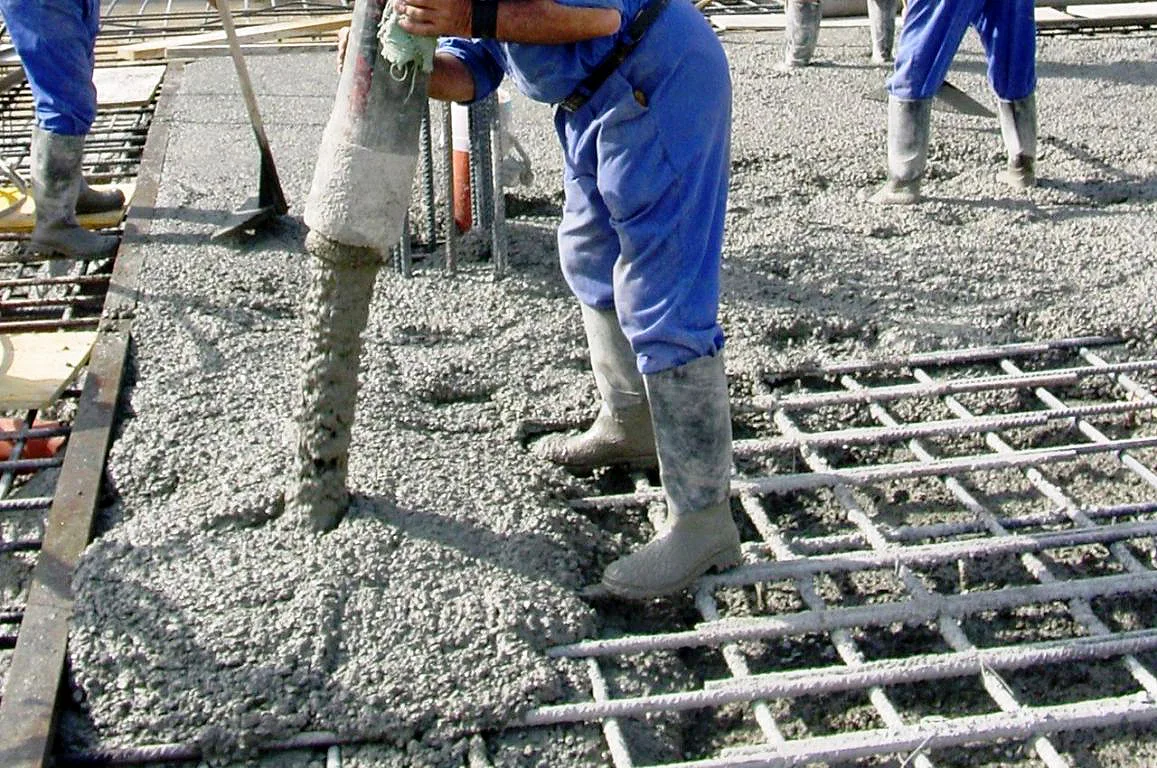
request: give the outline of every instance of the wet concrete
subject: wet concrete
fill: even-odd
[[[516,131],[535,162],[535,185],[511,190],[511,276],[496,282],[487,263],[468,258],[456,277],[420,262],[413,280],[381,271],[367,322],[349,464],[350,511],[336,530],[308,536],[272,501],[293,473],[301,332],[310,278],[300,214],[336,79],[329,56],[255,57],[249,64],[292,212],[271,234],[239,248],[209,243],[206,236],[256,185],[258,155],[226,60],[189,64],[176,106],[134,326],[133,374],[109,468],[115,498],[78,576],[71,669],[94,741],[110,746],[193,739],[227,756],[270,737],[317,729],[379,737],[384,745],[348,753],[354,766],[464,765],[468,733],[493,731],[532,704],[570,695],[581,671],[545,659],[543,648],[594,634],[597,617],[575,592],[647,532],[623,535],[637,517],[606,524],[573,512],[564,500],[591,487],[535,460],[518,435],[523,419],[578,421],[593,415],[594,393],[578,311],[557,272],[553,230],[560,208],[560,165],[547,107],[516,101]],[[814,68],[775,74],[782,47],[778,33],[726,36],[736,87],[732,193],[728,216],[723,313],[732,396],[739,399],[767,371],[812,360],[1090,333],[1127,334],[1139,355],[1155,354],[1157,247],[1152,236],[1157,170],[1149,123],[1157,108],[1152,36],[1040,40],[1041,185],[1025,193],[1009,191],[993,179],[1004,163],[996,122],[934,111],[927,204],[909,209],[876,209],[860,199],[884,180],[884,104],[863,97],[883,84],[883,71],[867,66],[867,29],[824,31]],[[604,765],[608,761],[597,730],[583,727],[488,736],[495,765]],[[1144,743],[1126,735],[1083,745],[1125,766],[1147,764]],[[950,78],[974,96],[984,96],[983,59],[971,38]],[[647,749],[657,759],[673,759],[683,738],[670,723]]]

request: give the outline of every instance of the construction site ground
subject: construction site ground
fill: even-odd
[[[456,274],[419,250],[412,278],[383,267],[367,331],[349,473],[355,503],[338,529],[320,536],[278,511],[293,461],[301,318],[297,313],[307,274],[302,208],[337,81],[331,52],[253,57],[248,63],[291,212],[269,231],[240,245],[207,239],[256,187],[258,154],[229,59],[192,60],[167,90],[156,121],[169,132],[155,203],[143,257],[128,376],[108,465],[108,502],[78,572],[69,661],[72,701],[61,721],[60,750],[67,752],[164,743],[197,745],[219,765],[247,765],[247,749],[305,732],[330,731],[361,745],[342,748],[344,766],[603,766],[612,761],[598,724],[506,728],[534,706],[589,696],[582,663],[548,657],[543,649],[594,637],[685,629],[700,620],[687,596],[635,606],[592,604],[578,596],[607,563],[652,534],[642,509],[588,515],[567,504],[574,497],[631,490],[631,479],[614,472],[576,479],[532,456],[530,423],[580,426],[593,414],[595,396],[578,309],[559,273],[554,233],[561,211],[561,165],[549,107],[514,98],[514,133],[533,160],[534,183],[506,190],[510,270],[497,280],[482,243],[467,241]],[[869,65],[867,29],[824,29],[814,66],[782,74],[779,32],[728,32],[722,37],[732,66],[734,122],[721,312],[738,438],[759,427],[738,407],[760,393],[776,371],[846,359],[1094,334],[1125,338],[1124,357],[1157,357],[1157,144],[1157,37],[1152,32],[1039,38],[1039,186],[1017,193],[994,180],[1004,158],[996,120],[935,111],[924,205],[876,208],[863,199],[884,180],[885,104],[877,98],[887,71]],[[748,710],[737,706],[622,720],[638,765],[696,759],[759,738]],[[721,675],[722,664],[703,649],[618,658],[603,670],[620,695],[662,692]],[[1054,745],[1076,767],[1139,768],[1157,764],[1157,734],[1142,724],[1055,735]],[[880,726],[866,695],[837,693],[777,702],[773,712],[788,735],[813,735]],[[990,709],[974,682],[948,680],[908,688],[900,701],[925,718]],[[1023,740],[931,752],[935,766],[1037,766],[1041,760]],[[1074,677],[1065,666],[1043,668],[1016,683],[1029,702],[1065,690],[1120,686],[1111,672]],[[970,34],[949,75],[955,85],[991,105],[979,42]],[[917,483],[888,485],[883,504],[898,516],[936,502]],[[987,632],[1037,637],[1043,613],[1005,616]],[[1015,560],[970,565],[971,583],[1014,581]],[[267,754],[248,765],[323,766],[323,752]],[[1140,627],[1153,627],[1157,597],[1133,594],[1128,605]],[[799,658],[801,667],[830,663],[836,656],[821,634]],[[843,586],[865,603],[884,586],[867,579]],[[862,765],[904,765],[908,754],[865,759]],[[743,646],[767,661],[780,645]],[[1152,567],[1152,540],[1134,549]],[[892,655],[926,651],[900,643]],[[1136,657],[1157,668],[1157,653]]]

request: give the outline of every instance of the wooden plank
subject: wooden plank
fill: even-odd
[[[1100,19],[1111,19],[1132,18],[1147,15],[1157,15],[1157,2],[1135,2],[1127,4],[1111,4],[1083,5],[1069,9],[1068,13],[1079,18]]]
[[[149,103],[165,72],[165,64],[119,67],[97,67],[94,71],[93,81],[97,91],[98,106],[103,107],[132,106],[141,106]]]
[[[31,197],[25,197],[16,187],[6,186],[0,188],[0,210],[4,210],[22,200],[20,207],[0,216],[0,232],[31,232],[35,225],[35,204]],[[116,227],[124,216],[124,208],[107,212],[79,215],[77,219],[81,226],[90,229]],[[119,189],[124,193],[127,206],[132,197],[135,187],[135,182],[123,182],[109,185],[92,185],[95,190]]]
[[[342,13],[308,19],[242,27],[236,30],[238,39],[249,42],[272,39],[279,39],[334,31],[351,23],[352,13]],[[193,35],[165,37],[117,47],[117,56],[123,59],[134,60],[161,58],[169,51],[182,46],[201,45],[226,42],[224,30]]]
[[[7,410],[39,409],[52,405],[72,380],[87,360],[96,338],[95,331],[73,331],[67,332],[0,334],[0,409]]]
[[[240,46],[241,53],[247,57],[266,55],[336,50],[336,38],[331,40],[317,41],[292,41],[248,44]],[[217,44],[213,45],[185,45],[165,50],[165,58],[199,58],[231,55],[231,48],[226,44]]]
[[[781,30],[785,28],[785,15],[781,13],[772,14],[719,14],[710,16],[709,19],[714,26],[721,31],[736,30]],[[840,18],[825,18],[821,20],[821,27],[827,28],[836,27],[847,28],[864,27],[868,25],[867,17],[842,17]]]
[[[92,525],[99,502],[105,460],[111,436],[130,335],[126,323],[113,323],[97,342],[81,396],[67,451],[46,525],[42,549],[33,570],[25,610],[0,703],[0,754],[5,768],[43,768],[51,764],[51,751],[55,729],[59,690],[66,657],[69,623],[74,604],[71,582],[82,552],[91,539]]]

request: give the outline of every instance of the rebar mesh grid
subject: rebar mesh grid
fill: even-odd
[[[744,535],[744,565],[727,573],[704,576],[695,588],[698,623],[553,647],[548,653],[585,662],[592,682],[590,700],[536,708],[525,717],[526,725],[602,720],[616,768],[636,765],[624,719],[644,729],[651,718],[680,714],[701,723],[727,720],[726,736],[662,766],[776,766],[891,758],[926,767],[952,749],[1018,742],[1043,766],[1070,766],[1054,733],[1157,721],[1157,576],[1153,536],[1157,531],[1157,398],[1153,393],[1157,360],[1111,361],[1096,350],[1114,340],[1092,337],[944,352],[767,375],[761,390],[734,405],[736,437],[733,511]],[[666,651],[693,655],[705,671],[695,684],[628,696],[603,669],[608,663],[641,670]],[[605,511],[655,502],[661,491],[643,480],[633,492],[576,499],[576,508]]]

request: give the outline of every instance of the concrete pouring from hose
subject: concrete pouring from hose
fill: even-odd
[[[311,230],[342,244],[373,249],[385,255],[400,236],[418,157],[418,134],[426,103],[426,89],[436,40],[414,38],[397,26],[395,13],[384,14],[387,0],[367,0],[355,4],[352,26],[334,106],[322,138],[304,218]]]
[[[329,531],[340,523],[350,500],[346,484],[351,431],[357,399],[359,364],[376,274],[390,250],[403,233],[419,151],[420,124],[425,112],[434,41],[407,40],[392,14],[382,17],[387,0],[357,0],[334,107],[322,137],[304,218],[310,230],[305,245],[312,258],[303,305],[304,335],[295,487],[288,490],[288,512],[316,531]],[[429,48],[429,63],[422,55]]]

